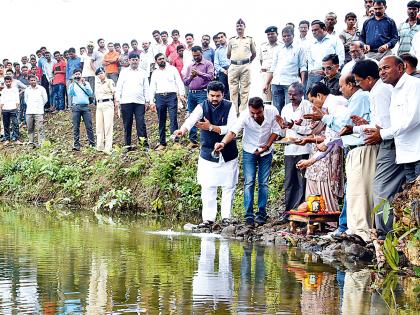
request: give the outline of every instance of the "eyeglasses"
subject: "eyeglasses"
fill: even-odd
[[[333,67],[332,66],[328,66],[326,67],[322,67],[322,70],[329,70],[329,71],[333,69]]]

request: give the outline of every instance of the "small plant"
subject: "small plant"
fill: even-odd
[[[101,195],[95,207],[95,211],[104,210],[111,212],[120,211],[125,211],[134,208],[134,199],[132,196],[131,189],[127,188],[126,186],[121,189],[112,189],[105,194]]]

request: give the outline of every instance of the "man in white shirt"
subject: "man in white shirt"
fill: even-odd
[[[309,47],[308,52],[308,80],[306,89],[309,90],[314,83],[320,82],[323,78],[324,74],[322,70],[322,60],[326,55],[333,54],[338,55],[340,67],[344,64],[345,54],[344,49],[344,45],[339,37],[332,35],[328,34],[326,30],[326,26],[324,22],[318,20],[314,20],[311,24],[312,33],[315,39]]]
[[[29,144],[35,147],[34,142],[35,130],[38,134],[38,143],[40,147],[45,139],[43,117],[44,119],[44,106],[48,100],[47,94],[45,88],[37,84],[37,80],[35,76],[31,75],[29,79],[30,86],[25,90],[24,98],[27,106],[26,113],[26,119],[28,130]]]
[[[150,46],[151,42],[147,40],[143,40],[142,43],[143,52],[140,56],[140,67],[144,70],[145,70],[150,81],[151,74],[154,68],[154,64],[155,60],[153,54],[153,52]]]
[[[393,223],[393,215],[391,212],[387,223],[383,221],[383,210],[383,199],[387,199],[390,203],[394,196],[400,189],[405,177],[404,175],[403,166],[395,163],[395,159],[396,155],[394,139],[391,139],[380,142],[376,165],[375,176],[373,182],[373,194],[374,208],[380,206],[375,215],[375,222],[378,239],[385,239],[387,232],[391,231]],[[371,115],[371,126],[362,123],[366,123],[359,117],[353,117],[353,121],[357,122],[359,126],[352,127],[353,133],[363,134],[363,130],[369,127],[379,126],[382,128],[390,128],[390,113],[389,109],[391,101],[391,97],[393,88],[392,85],[383,83],[379,76],[379,69],[376,60],[367,59],[357,62],[354,66],[352,71],[356,81],[362,89],[369,92]]]
[[[378,63],[375,59],[367,58],[366,57],[364,53],[364,51],[365,47],[363,43],[359,41],[355,41],[350,44],[349,53],[352,59],[352,60],[345,64],[341,71],[341,75],[345,75],[351,72],[356,62],[363,60],[372,60],[376,62],[378,65]]]
[[[147,151],[149,147],[147,140],[147,134],[145,120],[145,112],[149,105],[149,84],[147,74],[145,71],[139,68],[140,55],[134,52],[130,52],[129,57],[130,66],[121,72],[116,87],[116,92],[120,100],[123,123],[124,127],[125,145],[129,151],[132,149],[131,144],[131,137],[133,121],[133,116],[135,117],[136,123],[137,136],[139,140],[139,144],[143,146]]]
[[[18,144],[22,144],[19,140],[19,126],[17,117],[20,101],[18,88],[12,85],[13,78],[10,76],[5,76],[4,80],[5,86],[2,92],[0,102],[0,107],[2,114],[3,123],[4,131],[4,145],[8,145],[10,142],[10,140]],[[12,135],[10,135],[10,124],[12,124]]]
[[[166,62],[165,54],[159,53],[155,57],[155,61],[158,67],[152,74],[150,85],[150,91],[151,109],[157,112],[159,124],[159,143],[155,149],[158,150],[162,150],[166,148],[166,120],[167,114],[169,111],[170,127],[170,131],[172,135],[178,128],[177,112],[178,108],[177,103],[178,103],[177,96],[178,93],[182,102],[186,102],[184,85],[177,69]]]
[[[396,56],[386,56],[381,60],[379,65],[380,77],[384,83],[390,84],[394,87],[392,93],[390,107],[390,126],[386,127],[377,126],[376,128],[369,128],[364,131],[367,135],[365,142],[367,144],[372,144],[379,143],[386,140],[394,139],[396,151],[396,163],[404,166],[406,181],[408,183],[413,183],[420,174],[420,96],[420,80],[405,73],[404,64],[403,60]]]
[[[174,136],[181,137],[191,130],[194,125],[200,129],[200,154],[197,171],[197,179],[202,188],[201,195],[203,207],[202,212],[202,216],[203,222],[197,227],[211,230],[217,214],[217,188],[222,186],[222,198],[221,209],[222,225],[227,225],[230,223],[232,203],[233,203],[234,193],[238,179],[238,150],[235,141],[231,142],[225,146],[223,151],[215,153],[214,150],[215,144],[221,141],[230,128],[232,128],[237,119],[236,107],[229,101],[223,99],[224,86],[221,82],[213,81],[208,84],[207,89],[208,94],[206,100],[196,106],[179,130],[174,131]]]
[[[276,120],[279,113],[275,107],[271,105],[264,106],[262,98],[254,97],[248,101],[248,110],[242,112],[235,124],[225,136],[221,142],[215,144],[215,151],[221,151],[228,146],[230,142],[236,138],[241,130],[243,130],[243,136],[242,140],[243,148],[244,193],[245,220],[248,227],[253,227],[255,223],[259,226],[265,224],[267,219],[266,206],[268,199],[268,182],[270,173],[273,154],[272,144],[280,134],[280,127]],[[255,215],[253,210],[254,202],[255,179],[258,170],[258,211]]]
[[[417,58],[419,61],[420,59],[420,32],[416,32],[416,33],[413,37],[411,44],[411,48],[410,53],[414,54]],[[418,69],[420,69],[419,66]]]
[[[152,35],[156,42],[152,45],[152,51],[153,57],[157,55],[159,53],[163,53],[161,54],[165,55],[167,45],[164,44],[159,31],[158,30],[154,30],[152,33]]]
[[[94,61],[92,59],[94,55],[94,44],[91,40],[87,45],[87,52],[82,56],[81,57],[83,63],[82,72],[82,76],[90,85],[94,93],[95,93],[95,70],[96,70]]]
[[[282,31],[282,35],[283,41],[274,52],[273,61],[268,73],[268,75],[263,90],[266,94],[269,90],[270,82],[272,92],[273,104],[280,113],[285,104],[289,102],[288,95],[288,88],[290,84],[297,81],[300,82],[304,82],[307,69],[307,64],[306,53],[302,47],[293,43],[294,35],[293,27],[285,27]]]
[[[308,159],[311,151],[311,144],[301,145],[291,143],[285,145],[284,154],[285,176],[284,180],[285,202],[285,211],[296,209],[305,200],[306,180],[303,173],[296,168],[297,163],[303,159]],[[282,129],[281,136],[291,139],[309,135],[313,131],[310,127],[310,120],[304,119],[303,115],[312,113],[312,104],[307,100],[302,99],[305,91],[303,84],[294,81],[289,88],[289,99],[292,101],[282,109],[281,116],[277,117],[277,121]]]

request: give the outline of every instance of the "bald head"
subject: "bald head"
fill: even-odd
[[[382,58],[379,64],[379,73],[381,78],[383,82],[395,86],[404,73],[405,69],[403,60],[400,57],[393,55]]]
[[[345,98],[348,99],[359,89],[357,85],[354,77],[351,72],[347,74],[345,74],[340,77],[339,82],[340,90]]]

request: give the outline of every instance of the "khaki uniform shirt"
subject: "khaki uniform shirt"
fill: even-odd
[[[235,36],[235,37],[230,38],[228,44],[228,53],[230,50],[230,59],[236,61],[238,61],[250,58],[252,54],[256,54],[256,48],[254,40],[252,37],[248,36],[241,38],[239,36]]]
[[[259,59],[261,62],[261,70],[270,70],[273,61],[273,57],[275,49],[277,48],[279,44],[278,41],[273,45],[272,46],[269,42],[265,42],[261,44],[259,54]]]
[[[103,84],[98,78],[96,78],[95,83],[95,96],[97,100],[112,99],[114,99],[118,101],[114,83],[113,80],[105,78],[105,80]]]

